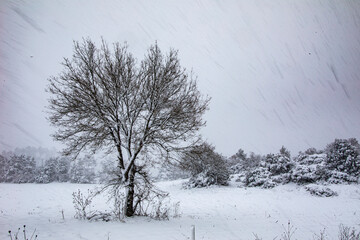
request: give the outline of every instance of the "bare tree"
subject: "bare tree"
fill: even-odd
[[[141,155],[150,152],[167,154],[181,147],[191,145],[196,138],[199,128],[205,124],[202,117],[208,106],[209,98],[202,96],[197,88],[196,79],[184,69],[180,65],[177,51],[171,49],[167,55],[162,54],[157,44],[151,46],[141,63],[137,64],[135,59],[125,46],[115,43],[111,49],[103,39],[100,49],[90,39],[86,39],[81,42],[74,42],[74,50],[72,59],[65,58],[63,64],[64,70],[58,75],[49,79],[50,83],[48,89],[52,96],[49,100],[49,121],[58,129],[53,137],[57,140],[67,144],[63,154],[76,156],[84,150],[90,150],[94,152],[105,149],[107,153],[115,151],[117,155],[117,164],[116,177],[112,184],[126,186],[126,201],[125,212],[126,216],[132,216],[134,212],[134,183],[135,175],[143,171],[145,162],[138,160]]]

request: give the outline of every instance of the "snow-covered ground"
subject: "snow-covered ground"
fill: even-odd
[[[73,218],[75,212],[72,202],[72,193],[78,189],[84,191],[96,187],[96,185],[58,183],[46,184],[0,184],[0,239],[7,239],[8,230],[14,230],[26,224],[29,233],[35,229],[40,239],[97,239],[189,239],[191,226],[196,225],[196,239],[254,239],[254,233],[265,239],[280,238],[289,220],[296,229],[294,239],[313,239],[313,235],[318,233],[325,228],[329,239],[336,239],[338,230],[339,224],[360,228],[360,185],[332,185],[332,189],[338,192],[339,196],[328,198],[315,197],[306,192],[304,188],[294,185],[286,185],[267,190],[256,188],[216,187],[185,190],[181,188],[181,181],[158,182],[160,188],[170,192],[172,201],[175,202],[180,201],[181,218],[172,218],[168,221],[158,221],[147,218],[139,217],[128,219],[124,222],[95,222],[81,221]],[[105,199],[98,199],[98,207],[104,208],[107,203]],[[61,210],[64,210],[65,220],[62,219]]]

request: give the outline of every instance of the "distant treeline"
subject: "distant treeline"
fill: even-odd
[[[23,154],[9,153],[0,155],[0,182],[15,183],[41,183],[60,182],[83,183],[95,183],[101,181],[107,177],[105,172],[108,167],[104,165],[100,172],[96,172],[96,162],[94,157],[90,155],[83,156],[72,162],[70,158],[64,157],[51,157],[47,159],[41,164],[38,166],[34,157],[27,156]],[[107,164],[112,164],[108,162]]]
[[[292,182],[299,184],[318,183],[324,182],[329,183],[359,183],[360,169],[360,145],[354,137],[349,139],[338,139],[327,145],[325,149],[321,150],[310,148],[294,157],[291,157],[291,153],[283,146],[277,154],[268,154],[264,156],[253,153],[247,154],[241,149],[231,157],[227,158],[215,152],[215,148],[207,144],[203,144],[195,147],[185,154],[178,165],[166,165],[161,167],[158,179],[173,179],[186,176],[190,178],[188,187],[205,187],[213,184],[226,185],[230,178],[235,178],[235,181],[244,186],[253,187],[271,188],[277,185]],[[7,152],[0,154],[0,182],[17,183],[41,183],[60,182],[83,183],[103,183],[108,181],[114,176],[115,162],[110,160],[102,162],[100,171],[96,171],[97,163],[93,155],[86,155],[73,161],[66,157],[49,157],[45,160],[40,161],[24,154]]]

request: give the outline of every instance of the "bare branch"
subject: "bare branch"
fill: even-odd
[[[196,80],[181,67],[177,51],[172,50],[166,55],[162,54],[157,44],[150,47],[143,61],[138,65],[126,45],[122,46],[118,43],[113,44],[111,49],[103,39],[100,49],[89,39],[84,38],[82,42],[74,42],[74,51],[71,59],[65,58],[62,64],[65,70],[57,76],[49,79],[50,84],[47,90],[52,96],[49,100],[49,121],[59,129],[53,135],[54,139],[65,143],[67,147],[64,152],[75,157],[84,150],[99,151],[97,150],[117,151],[118,159],[118,184],[134,185],[131,182],[138,167],[137,160],[139,156],[151,152],[169,153],[184,148],[192,143],[196,142],[198,131],[205,123],[202,118],[203,114],[207,110],[210,98],[203,98],[197,88]]]

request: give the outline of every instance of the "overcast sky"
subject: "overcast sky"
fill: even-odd
[[[310,147],[322,148],[336,138],[360,137],[360,1],[314,0],[286,1],[282,0],[178,1],[161,0],[157,1],[85,1],[61,0],[7,1],[1,0],[0,8],[0,151],[26,146],[61,147],[58,143],[54,143],[49,135],[53,132],[46,119],[47,94],[44,90],[50,76],[58,74],[62,69],[60,64],[63,57],[71,57],[73,40],[89,37],[98,42],[102,37],[109,42],[126,42],[140,62],[148,46],[157,41],[164,52],[171,47],[179,50],[182,65],[197,75],[201,92],[212,98],[210,109],[205,116],[208,125],[201,131],[205,139],[216,146],[217,150],[227,156],[234,154],[239,148],[263,154],[278,151],[283,144],[294,154]]]

